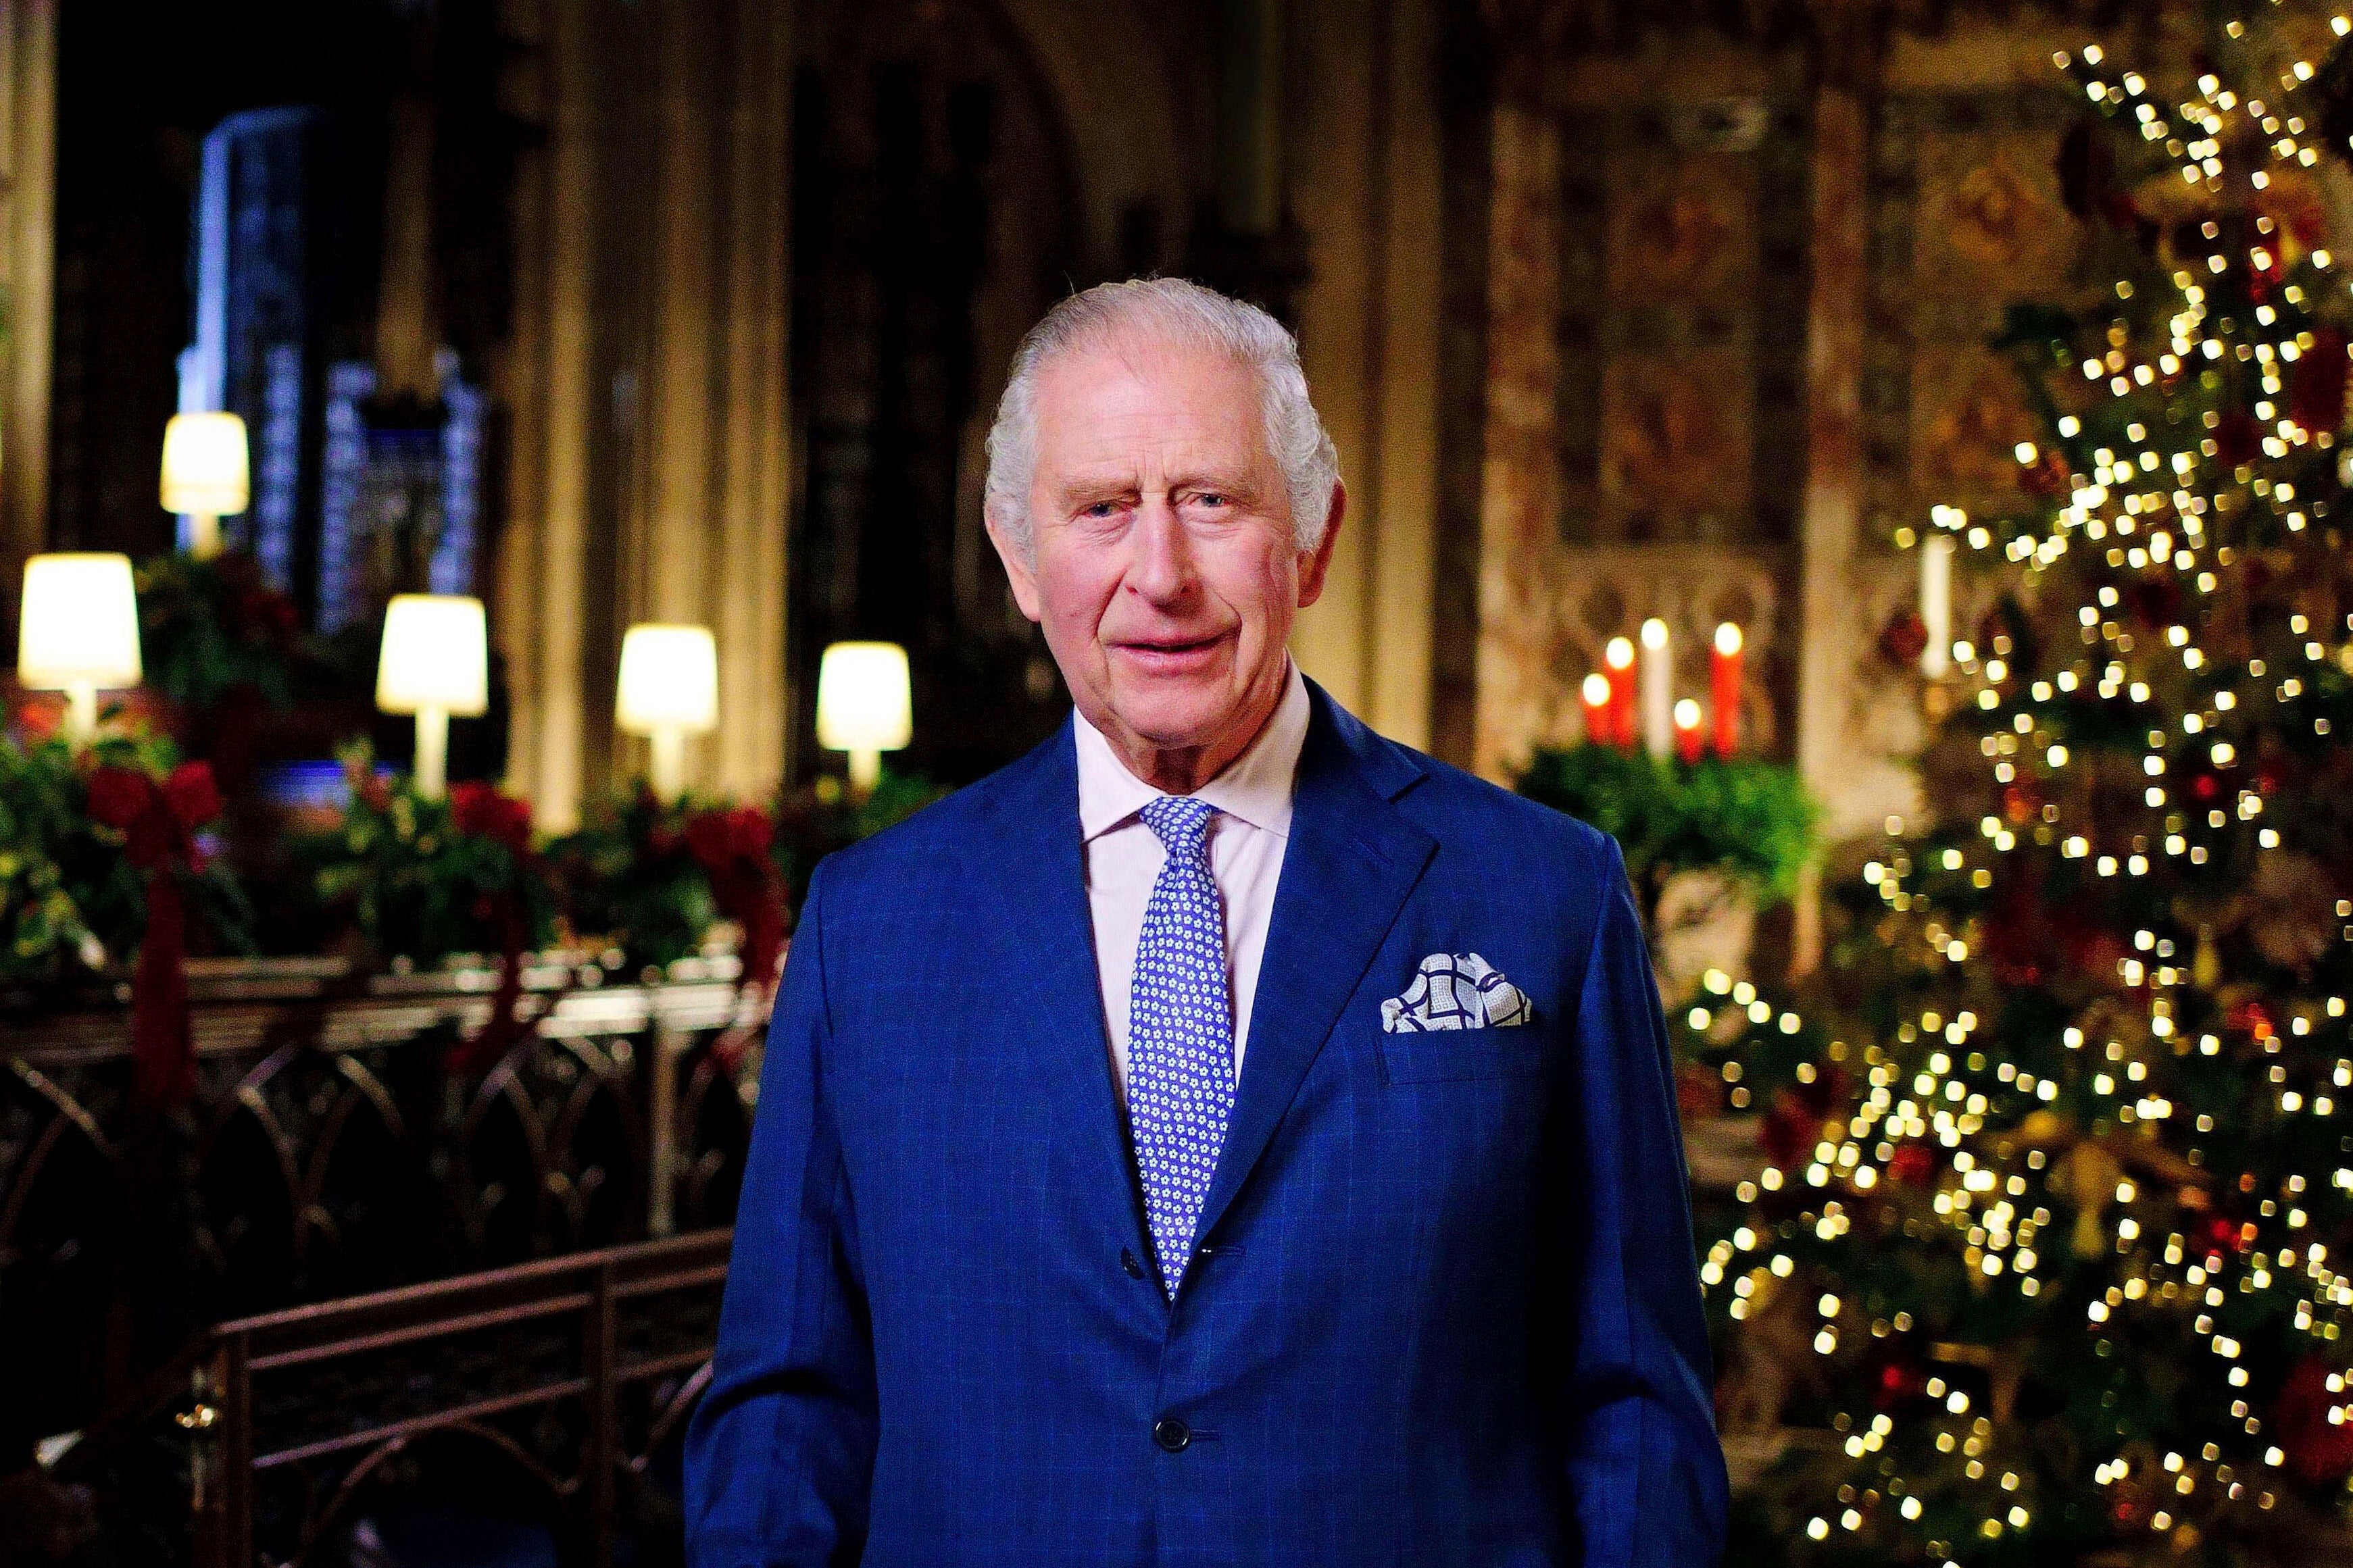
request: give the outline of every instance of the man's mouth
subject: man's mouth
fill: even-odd
[[[1203,661],[1226,641],[1226,634],[1221,633],[1196,637],[1128,639],[1113,644],[1113,647],[1150,669],[1180,670]]]

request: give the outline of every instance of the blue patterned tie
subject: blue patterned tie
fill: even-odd
[[[1218,808],[1193,797],[1164,796],[1144,805],[1139,815],[1168,851],[1145,910],[1131,992],[1129,1110],[1146,1211],[1165,1290],[1173,1300],[1191,1253],[1195,1229],[1223,1144],[1234,1093],[1233,1044],[1221,907],[1208,857],[1208,830]]]

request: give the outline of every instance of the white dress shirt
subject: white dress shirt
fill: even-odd
[[[1292,819],[1296,770],[1311,714],[1303,679],[1293,664],[1276,710],[1247,750],[1195,795],[1220,810],[1209,826],[1208,854],[1222,908],[1237,1076],[1246,1044],[1254,995]],[[1137,812],[1163,793],[1135,777],[1083,715],[1074,713],[1080,815],[1100,984],[1115,1080],[1122,1104],[1126,1097],[1133,972],[1145,911],[1167,852]]]

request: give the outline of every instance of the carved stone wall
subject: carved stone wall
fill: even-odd
[[[1452,733],[1469,706],[1476,768],[1504,777],[1532,745],[1577,734],[1577,688],[1608,638],[1662,613],[1676,632],[1679,689],[1701,691],[1704,635],[1717,617],[1741,621],[1753,650],[1746,729],[1761,746],[1796,759],[1825,802],[1830,836],[1852,835],[1918,804],[1907,761],[1925,735],[1916,675],[1882,652],[1879,633],[1916,597],[1917,561],[1897,541],[1939,503],[1983,511],[2021,503],[2011,447],[2034,434],[2010,369],[1985,347],[2012,303],[2071,295],[2098,268],[2062,192],[2056,158],[2082,108],[2050,57],[2094,37],[2159,65],[2189,58],[2194,8],[2169,5],[2111,17],[1856,6],[1758,10],[1744,24],[1599,6],[1505,6],[1486,134],[1453,156],[1475,163],[1485,195],[1476,624],[1442,594],[1439,640],[1475,636],[1476,681],[1439,687],[1436,731]],[[1957,583],[1957,636],[1970,636],[1989,588]]]

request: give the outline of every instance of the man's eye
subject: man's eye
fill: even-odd
[[[1229,499],[1221,492],[1207,491],[1198,493],[1196,498],[1198,503],[1206,506],[1221,507],[1228,504]]]
[[[1082,509],[1082,515],[1089,518],[1099,519],[1106,519],[1115,515],[1118,509],[1117,503],[1106,500],[1092,503]]]

